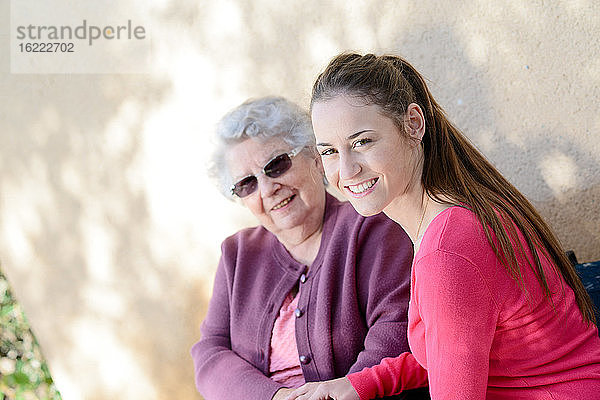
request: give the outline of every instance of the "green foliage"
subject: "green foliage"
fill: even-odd
[[[21,400],[38,399],[62,399],[53,382],[48,369],[37,342],[31,331],[22,309],[13,297],[6,279],[0,270],[0,400],[9,399]]]

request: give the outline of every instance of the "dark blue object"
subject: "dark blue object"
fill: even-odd
[[[576,263],[575,268],[585,288],[589,294],[596,307],[596,320],[598,325],[600,326],[600,261],[593,262],[577,264]]]

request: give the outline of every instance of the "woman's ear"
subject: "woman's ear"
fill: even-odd
[[[415,103],[411,103],[407,108],[404,118],[405,131],[406,131],[410,138],[420,144],[425,133],[425,120],[423,112],[420,106]]]

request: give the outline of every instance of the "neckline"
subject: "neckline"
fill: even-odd
[[[429,228],[434,222],[437,218],[444,214],[449,210],[456,207],[466,208],[464,205],[460,204],[454,204],[445,208],[437,213],[425,227],[423,231],[419,237],[417,237],[413,245],[415,256],[418,251],[419,251],[421,242]]]

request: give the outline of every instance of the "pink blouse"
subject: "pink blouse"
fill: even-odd
[[[294,313],[298,306],[299,292],[293,297],[291,291],[285,299],[280,310],[279,315],[275,321],[271,339],[271,350],[269,364],[270,378],[277,382],[282,384],[289,388],[296,388],[302,386],[305,382],[299,360],[299,355],[296,342],[295,333],[295,317]]]

